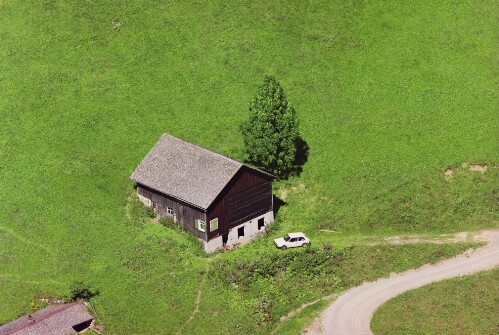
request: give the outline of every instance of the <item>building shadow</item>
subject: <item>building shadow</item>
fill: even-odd
[[[273,195],[273,206],[274,218],[276,217],[281,207],[287,205],[287,203],[279,198],[277,196]]]

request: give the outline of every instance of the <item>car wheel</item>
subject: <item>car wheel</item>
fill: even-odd
[[[284,245],[279,249],[284,250],[288,249],[287,248],[287,247],[288,246]]]
[[[306,248],[310,246],[309,243],[305,243],[301,245],[303,246],[301,247],[305,247]]]

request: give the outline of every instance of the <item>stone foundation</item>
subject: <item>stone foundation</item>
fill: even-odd
[[[227,243],[231,248],[238,245],[242,245],[247,243],[252,240],[259,235],[263,234],[267,226],[274,221],[273,211],[270,211],[265,214],[257,217],[241,224],[230,229],[227,238]],[[208,241],[202,241],[204,245],[204,248],[207,253],[210,253],[223,248],[223,236],[218,236]],[[258,220],[263,218],[264,225],[258,230]],[[244,236],[239,236],[240,229],[244,227]]]

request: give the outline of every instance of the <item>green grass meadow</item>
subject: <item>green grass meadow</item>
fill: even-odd
[[[196,2],[174,1],[29,1],[0,1],[0,325],[30,311],[30,303],[42,297],[63,295],[74,281],[83,280],[100,290],[91,301],[109,334],[228,334],[268,334],[280,317],[299,305],[370,279],[447,257],[465,250],[469,245],[364,246],[362,240],[393,234],[434,234],[499,227],[499,3],[495,1],[295,1]],[[301,133],[311,150],[301,176],[274,183],[274,193],[287,203],[279,209],[277,222],[269,235],[231,253],[206,256],[190,235],[149,222],[134,199],[130,174],[164,132],[244,160],[243,142],[237,126],[246,118],[249,102],[266,74],[277,77],[299,116]],[[272,248],[272,238],[295,229],[311,236],[315,248],[284,253]],[[200,312],[185,325],[194,308],[197,291],[203,289]],[[465,162],[487,165],[486,173],[470,172]],[[443,177],[447,167],[455,170],[450,180]],[[295,298],[288,297],[290,290],[300,292]],[[340,233],[323,233],[319,229],[334,230]],[[247,273],[247,281],[237,274]]]
[[[405,293],[391,300],[381,307],[374,315],[372,324],[375,334],[385,334],[410,335],[423,334],[462,335],[497,334],[499,330],[499,321],[497,317],[499,313],[499,289],[498,285],[499,275],[498,269],[471,276],[467,276],[438,283]]]

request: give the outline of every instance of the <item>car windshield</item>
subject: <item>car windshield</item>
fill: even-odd
[[[287,235],[282,238],[284,239],[287,243],[290,239],[289,235]]]

